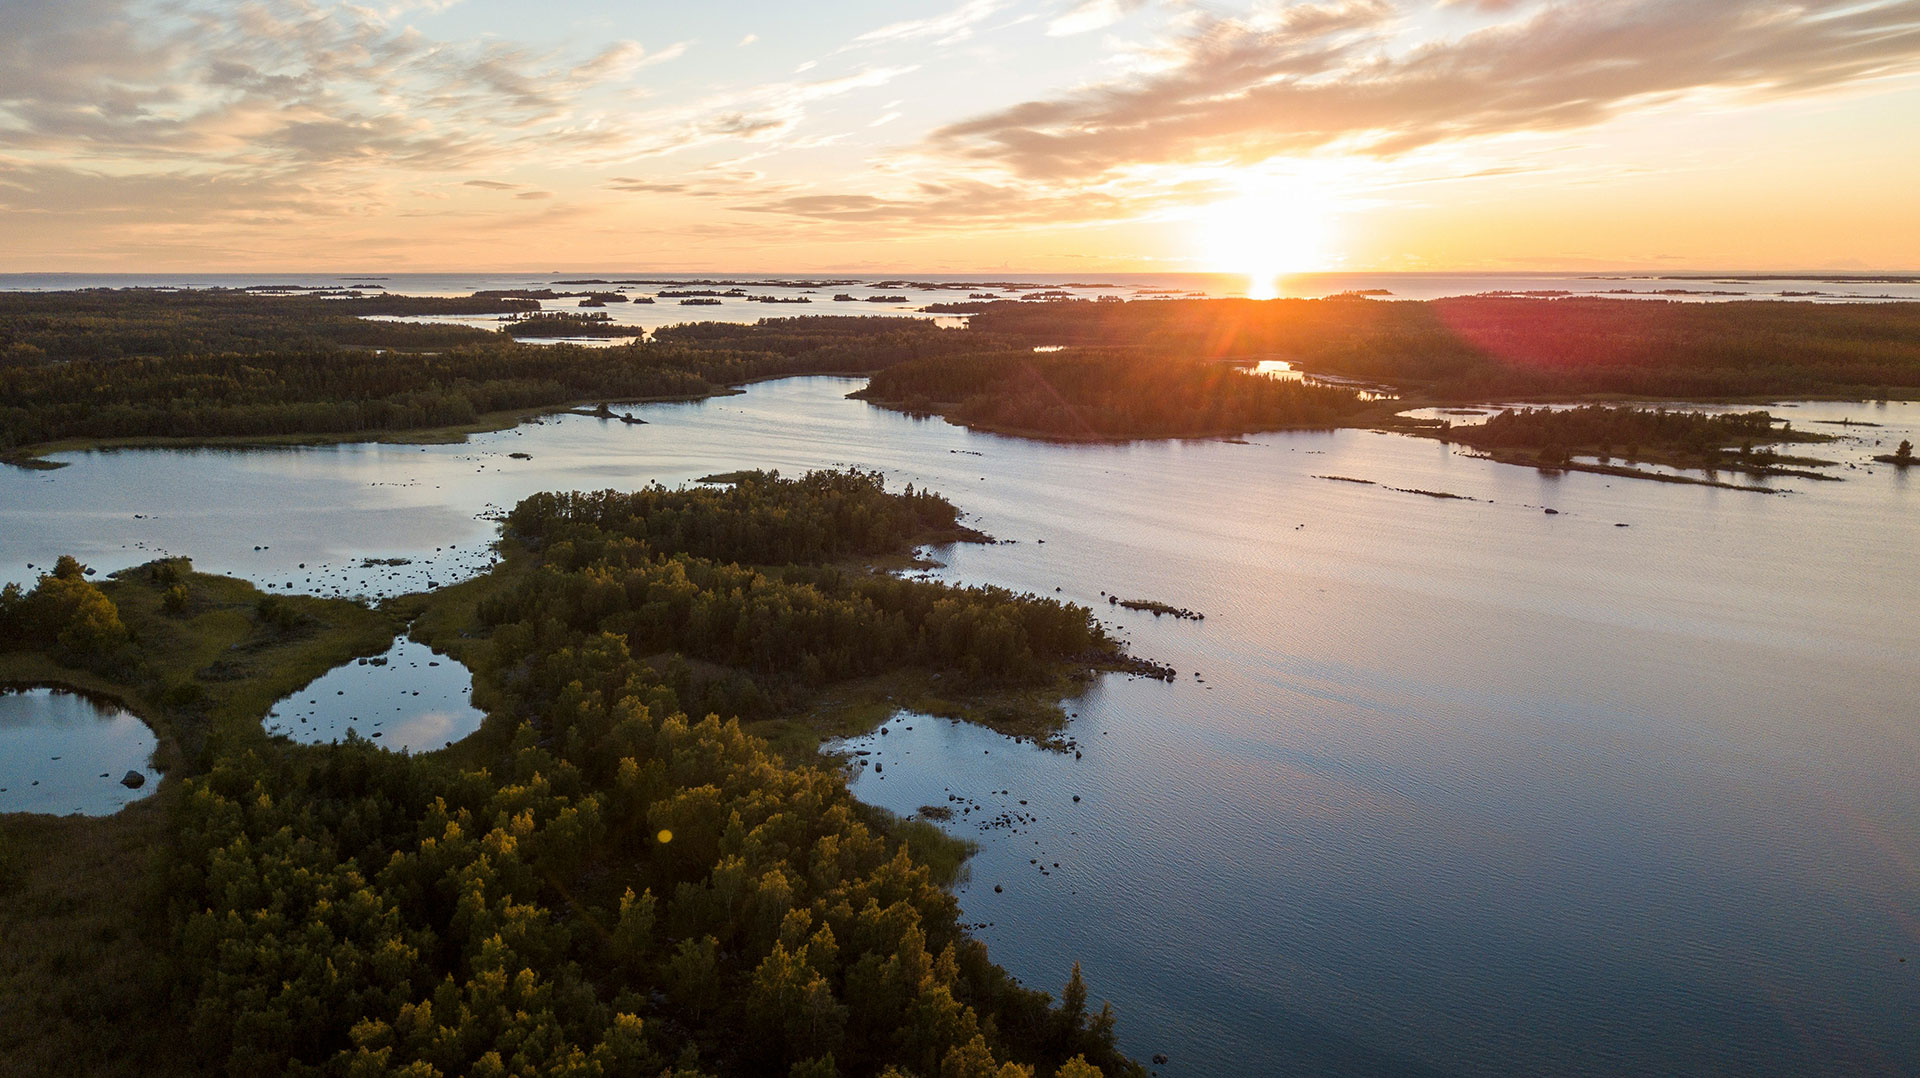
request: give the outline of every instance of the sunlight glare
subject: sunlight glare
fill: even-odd
[[[1266,182],[1228,200],[1201,209],[1197,233],[1198,257],[1212,271],[1248,275],[1248,295],[1258,300],[1278,296],[1280,276],[1328,269],[1334,253],[1338,207],[1322,186],[1298,181]]]

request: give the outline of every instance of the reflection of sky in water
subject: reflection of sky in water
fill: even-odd
[[[961,901],[995,957],[1028,983],[1056,990],[1077,958],[1098,998],[1114,999],[1128,1050],[1175,1057],[1165,1074],[1866,1073],[1920,1057],[1920,874],[1920,719],[1913,706],[1913,611],[1920,608],[1920,476],[1860,463],[1920,427],[1920,404],[1807,403],[1781,409],[1801,426],[1849,437],[1819,451],[1854,464],[1843,483],[1779,480],[1772,496],[1495,465],[1430,441],[1358,431],[1111,446],[1055,446],[981,435],[843,400],[857,379],[775,381],[706,403],[636,407],[644,427],[569,416],[447,447],[353,447],[243,454],[84,453],[56,473],[0,472],[0,568],[72,551],[105,570],[145,559],[156,544],[276,587],[388,591],[463,578],[484,564],[494,525],[480,515],[538,490],[629,488],[751,466],[785,471],[852,462],[948,495],[1004,544],[941,549],[942,579],[1002,584],[1091,605],[1143,654],[1178,667],[1177,684],[1104,678],[1073,705],[1082,760],[1054,758],[972,728],[896,718],[856,791],[904,811],[953,795],[984,806],[951,827],[986,844]],[[393,743],[417,716],[465,714],[464,674],[443,666],[345,667],[285,704],[294,726],[345,706]],[[1204,612],[1196,623],[1110,608],[1105,592]],[[407,677],[454,676],[441,703]],[[430,749],[450,739],[438,729],[403,732]],[[1476,500],[1438,501],[1388,487],[1453,492]],[[361,568],[366,557],[411,557],[409,566]],[[1845,416],[1880,428],[1819,425]]]
[[[152,730],[136,717],[117,706],[65,691],[38,688],[22,690],[0,688],[0,812],[106,815],[155,792],[160,776],[150,763],[157,742]],[[140,789],[129,789],[120,782],[128,771],[140,772],[147,781]]]
[[[472,678],[465,666],[403,636],[386,654],[341,665],[280,702],[264,721],[266,730],[305,743],[328,743],[343,739],[350,729],[390,750],[430,751],[444,747],[476,731],[484,715],[471,705]]]

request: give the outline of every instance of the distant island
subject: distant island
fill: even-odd
[[[505,288],[452,298],[381,295],[332,298],[278,286],[241,290],[98,290],[0,295],[0,460],[32,466],[48,451],[106,445],[458,438],[537,414],[605,403],[707,397],[760,378],[812,373],[869,376],[856,395],[877,405],[1003,434],[1061,440],[1219,437],[1293,428],[1373,427],[1446,437],[1508,462],[1653,474],[1575,457],[1639,448],[1635,460],[1799,476],[1827,462],[1764,448],[1790,438],[1729,431],[1706,452],[1645,437],[1596,442],[1569,434],[1554,445],[1489,444],[1500,432],[1572,424],[1568,417],[1495,422],[1480,432],[1399,414],[1415,408],[1501,401],[1716,401],[1920,396],[1920,303],[1836,305],[1774,301],[1690,303],[1594,298],[1473,297],[1438,301],[1385,301],[1352,293],[1320,300],[1073,299],[1024,285],[1038,300],[967,299],[964,330],[917,318],[823,316],[667,325],[648,335],[599,311],[542,310],[554,298],[614,301],[618,293]],[[757,297],[730,281],[659,291],[688,304]],[[498,316],[498,330],[390,318],[478,314]],[[632,339],[603,349],[515,342],[580,337]],[[1256,365],[1285,360],[1289,379],[1257,377]]]

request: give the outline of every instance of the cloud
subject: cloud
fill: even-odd
[[[1203,161],[1244,163],[1335,146],[1386,156],[1449,140],[1597,124],[1646,102],[1669,101],[1699,90],[1727,90],[1759,95],[1813,92],[1920,69],[1920,0],[1588,0],[1559,3],[1451,38],[1408,43],[1400,11],[1385,0],[1338,0],[1314,4],[1296,4],[1240,18],[1192,15],[1180,35],[1155,52],[1142,71],[1063,95],[1027,101],[942,128],[931,138],[934,151],[1004,168],[1024,177],[1063,180],[1101,177],[1133,166]]]
[[[997,183],[975,180],[916,183],[898,195],[842,194],[797,194],[743,201],[732,206],[741,212],[776,215],[822,223],[862,226],[872,235],[937,230],[977,232],[985,221],[998,226],[1039,225],[1062,226],[1140,216],[1218,196],[1219,186],[1208,182],[1184,180],[1157,184],[1130,184],[1123,187],[1079,189],[1037,187],[1017,182]]]
[[[1068,36],[1104,28],[1122,20],[1129,14],[1145,5],[1145,0],[1083,0],[1073,8],[1049,22],[1046,32],[1049,36]]]
[[[916,70],[917,66],[866,67],[836,78],[759,84],[746,89],[712,95],[689,104],[650,112],[632,118],[637,131],[620,145],[620,157],[625,160],[664,155],[724,141],[774,142],[796,133],[813,104],[888,83]]]
[[[939,15],[889,24],[856,36],[845,49],[932,38],[936,44],[951,44],[970,37],[973,27],[1009,5],[1010,0],[967,0],[955,8]]]
[[[635,41],[615,41],[582,58],[491,41],[441,42],[390,21],[398,14],[449,6],[432,0],[377,9],[294,0],[262,0],[237,6],[204,0],[8,0],[0,6],[0,149],[131,164],[191,158],[202,169],[261,173],[295,164],[435,170],[536,159],[559,151],[577,152],[618,136],[617,124],[600,122],[581,102],[597,88],[627,80],[637,69],[681,55],[684,42],[650,54]]]
[[[607,185],[609,189],[632,193],[678,194],[688,191],[688,185],[681,183],[653,182],[631,177],[615,177]]]

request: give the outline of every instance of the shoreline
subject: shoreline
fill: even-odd
[[[470,422],[446,426],[390,430],[178,437],[70,438],[0,452],[0,465],[35,471],[53,471],[72,462],[45,459],[54,454],[133,450],[254,449],[311,448],[344,445],[448,445],[465,443],[474,435],[504,431],[551,416],[572,414],[593,418],[585,409],[599,406],[692,403],[743,394],[749,386],[792,378],[871,378],[869,371],[822,371],[763,375],[728,383],[706,393],[630,398],[577,398],[542,406],[483,413]],[[1136,436],[1058,433],[967,422],[936,411],[918,411],[901,402],[877,400],[848,393],[848,398],[914,418],[936,419],[976,433],[1062,445],[1114,446],[1157,441],[1241,441],[1256,434],[1325,433],[1343,429],[1368,430],[1446,441],[1441,421],[1413,418],[1404,413],[1424,409],[1466,407],[1495,411],[1514,405],[1726,406],[1755,404],[1784,409],[1803,402],[1911,403],[1920,396],[1882,399],[1848,394],[1816,394],[1786,398],[1760,396],[1688,399],[1603,394],[1502,398],[1499,402],[1430,396],[1393,385],[1399,397],[1370,403],[1349,421],[1317,425],[1213,429],[1180,434]],[[1646,472],[1628,466],[1588,464],[1575,461],[1557,469],[1662,482],[1771,493],[1784,491],[1711,479]],[[1539,466],[1510,454],[1475,452],[1482,459],[1519,467]],[[1837,482],[1842,477],[1792,471],[1791,477]]]
[[[726,384],[708,393],[626,398],[579,398],[536,407],[482,413],[469,423],[436,427],[259,435],[181,436],[140,436],[120,438],[71,438],[29,445],[0,453],[0,464],[28,470],[53,470],[66,467],[69,462],[45,460],[50,454],[124,450],[251,449],[297,448],[360,444],[411,445],[463,444],[471,435],[503,431],[549,416],[567,414],[604,403],[614,405],[693,403],[742,394],[747,386],[789,378],[823,377],[864,379],[871,372],[823,371],[759,376]]]

